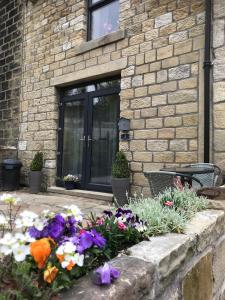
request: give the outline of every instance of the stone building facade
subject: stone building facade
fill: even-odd
[[[130,119],[130,141],[119,141],[119,148],[125,152],[129,160],[132,173],[132,189],[138,192],[149,193],[148,184],[144,176],[145,171],[158,170],[164,166],[178,165],[203,161],[204,153],[204,81],[205,15],[205,0],[119,0],[119,25],[118,30],[100,38],[87,41],[88,19],[86,0],[39,0],[34,3],[28,1],[23,7],[22,80],[20,88],[18,154],[24,165],[24,174],[26,174],[31,160],[37,150],[44,151],[45,163],[45,172],[49,180],[49,185],[54,184],[57,166],[59,119],[59,106],[62,87],[91,82],[97,79],[105,79],[112,76],[120,76],[120,116]],[[213,52],[215,59],[213,70],[213,100],[211,106],[211,161],[225,159],[224,129],[225,73],[223,69],[224,55],[224,38],[225,4],[223,0],[213,0]]]
[[[0,8],[0,86],[0,159],[5,156],[8,156],[10,151],[10,156],[15,156],[16,154],[18,140],[19,126],[19,108],[20,90],[22,70],[21,67],[22,63],[21,59],[22,53],[22,12],[23,6],[21,0],[10,0],[8,1],[2,0]]]

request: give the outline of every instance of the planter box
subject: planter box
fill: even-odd
[[[110,286],[106,287],[100,287],[93,285],[89,275],[79,279],[71,290],[61,295],[61,299],[70,300],[98,300],[102,299],[117,300],[176,300],[180,299],[189,300],[197,300],[202,299],[206,300],[219,299],[224,299],[225,293],[224,289],[225,283],[225,262],[224,258],[225,248],[225,216],[224,211],[218,210],[208,210],[197,213],[195,216],[187,225],[185,234],[169,234],[162,236],[153,237],[148,241],[144,241],[134,246],[129,249],[130,256],[123,255],[113,260],[109,263],[121,271],[121,277]]]
[[[65,189],[70,190],[72,190],[78,188],[79,184],[78,182],[70,181],[65,181],[64,184]]]

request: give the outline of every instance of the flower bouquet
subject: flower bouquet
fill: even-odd
[[[67,190],[71,190],[77,188],[78,186],[78,182],[80,181],[79,176],[70,174],[69,174],[65,176],[64,175],[63,182],[64,180],[64,185]]]
[[[62,290],[69,288],[74,282],[78,278],[86,274],[91,270],[96,269],[92,274],[93,282],[99,285],[109,284],[114,280],[118,278],[120,274],[119,270],[113,268],[105,261],[110,259],[127,247],[144,239],[145,225],[137,216],[133,215],[131,210],[127,210],[120,208],[114,213],[110,211],[105,211],[101,217],[96,218],[92,215],[83,225],[83,216],[79,208],[74,205],[70,206],[65,206],[62,212],[56,213],[45,211],[39,215],[29,211],[24,211],[17,215],[12,226],[7,226],[9,220],[5,214],[2,218],[0,225],[4,232],[3,236],[0,240],[0,255],[1,259],[0,272],[0,281],[1,299],[52,299]],[[1,200],[10,205],[10,209],[18,204],[15,196],[5,195]]]

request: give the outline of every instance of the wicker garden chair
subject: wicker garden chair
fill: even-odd
[[[175,185],[177,178],[181,178],[185,181],[190,181],[191,179],[192,183],[194,183],[196,188],[201,188],[203,185],[198,179],[192,176],[180,173],[170,172],[159,171],[155,172],[145,172],[144,174],[147,179],[148,179],[151,193],[153,197],[155,197],[160,193],[164,192],[166,188],[175,187]]]
[[[197,179],[202,183],[204,187],[213,187],[217,185],[218,179],[221,173],[221,169],[217,166],[213,164],[209,163],[195,163],[197,164],[192,164],[186,165],[183,167],[200,168],[206,168],[211,169],[214,171],[210,173],[199,174],[195,174],[194,177]],[[195,187],[195,183],[193,186]]]

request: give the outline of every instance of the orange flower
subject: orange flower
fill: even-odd
[[[43,238],[41,239],[31,243],[30,246],[30,253],[31,255],[34,259],[37,264],[39,269],[45,268],[44,267],[45,263],[51,252],[51,248],[50,241],[48,238]]]
[[[76,264],[74,262],[70,261],[66,268],[66,269],[70,271],[71,269],[72,271],[72,269]],[[56,254],[57,257],[60,263],[62,263],[64,260],[64,255],[62,255]]]
[[[71,261],[70,261],[69,265],[65,268],[70,271],[71,269],[72,271],[72,269],[75,265],[75,263]]]
[[[58,270],[55,266],[53,267],[48,267],[44,272],[44,280],[49,283],[51,283],[55,278],[58,272]]]

